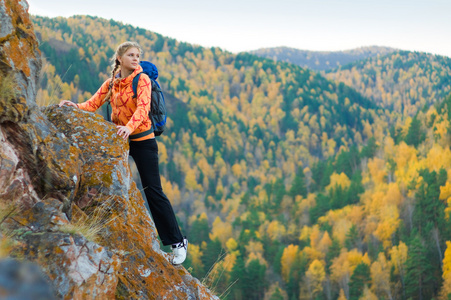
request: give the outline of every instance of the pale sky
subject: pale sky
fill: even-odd
[[[61,16],[88,15],[111,19],[142,28],[182,41],[207,47],[215,46],[234,53],[266,47],[286,46],[303,50],[324,51],[332,51],[347,50],[364,46],[385,46],[405,50],[426,52],[451,57],[451,0],[271,0],[231,0],[227,1],[203,0],[123,0],[78,0],[74,1],[52,0],[28,0],[30,14],[52,17]]]

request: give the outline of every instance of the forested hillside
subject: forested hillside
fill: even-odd
[[[451,91],[451,58],[448,57],[416,52],[399,51],[385,56],[375,57],[349,64],[327,72],[326,77],[353,87],[362,94],[384,107],[406,116],[414,116],[421,109],[429,107],[434,103],[438,101],[442,101]]]
[[[304,68],[308,68],[317,71],[322,71],[334,69],[338,67],[347,65],[354,62],[367,59],[373,57],[382,56],[396,51],[396,49],[384,47],[371,46],[373,47],[363,47],[355,49],[342,51],[309,51],[286,47],[263,48],[249,52],[261,57],[290,63],[298,65]]]
[[[411,115],[360,93],[343,83],[337,83],[307,69],[289,63],[277,62],[245,53],[234,55],[218,48],[204,48],[177,41],[146,30],[98,18],[79,16],[68,19],[33,17],[45,63],[39,95],[41,106],[61,100],[85,101],[109,75],[108,61],[117,44],[126,40],[138,41],[145,51],[144,59],[153,61],[159,69],[159,80],[171,104],[169,128],[158,140],[164,187],[190,240],[189,258],[185,265],[226,299],[360,299],[418,299],[447,298],[451,284],[451,251],[446,248],[451,239],[449,212],[451,203],[450,98],[444,101],[441,96],[449,92],[444,85],[436,85],[424,108]],[[429,78],[446,78],[446,74],[438,73]],[[431,69],[447,68],[438,62]]]

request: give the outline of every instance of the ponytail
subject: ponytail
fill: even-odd
[[[119,60],[116,58],[115,57],[115,61],[111,74],[111,80],[110,80],[108,92],[105,99],[108,101],[110,99],[112,92],[112,86],[113,88],[116,73],[120,66]]]

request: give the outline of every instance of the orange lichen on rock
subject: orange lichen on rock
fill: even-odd
[[[4,3],[5,12],[10,18],[11,25],[8,25],[11,29],[10,33],[6,32],[7,36],[0,36],[0,44],[3,44],[3,53],[0,54],[0,58],[2,58],[3,63],[7,62],[9,66],[13,67],[16,71],[22,71],[27,77],[31,75],[29,63],[30,53],[35,53],[38,49],[38,44],[35,35],[32,22],[31,21],[28,14],[28,7],[23,6],[27,3],[23,1],[5,0]]]

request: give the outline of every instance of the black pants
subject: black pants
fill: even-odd
[[[172,206],[162,189],[159,170],[158,155],[158,146],[155,138],[142,141],[130,141],[130,153],[136,164],[151,213],[155,223],[160,238],[165,246],[180,242],[183,240]]]

